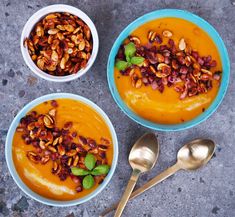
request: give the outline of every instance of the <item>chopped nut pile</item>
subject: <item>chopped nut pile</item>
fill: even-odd
[[[80,69],[85,68],[89,59],[91,55],[92,49],[92,37],[91,32],[89,28],[81,19],[74,15],[67,13],[53,13],[48,15],[36,24],[29,37],[25,39],[24,45],[28,47],[29,53],[32,59],[39,68],[43,71],[49,74],[57,76],[63,76],[72,74],[77,73]]]
[[[66,180],[69,176],[77,185],[76,191],[79,192],[83,190],[83,188],[88,189],[93,187],[94,183],[101,183],[109,171],[109,165],[108,165],[106,153],[111,144],[111,143],[108,139],[101,137],[100,141],[98,142],[91,138],[86,138],[76,132],[72,132],[71,130],[73,123],[68,121],[61,130],[56,125],[56,112],[58,104],[54,99],[50,104],[54,107],[46,114],[39,114],[34,111],[31,112],[21,119],[20,123],[16,131],[22,133],[22,138],[27,145],[31,145],[36,149],[33,151],[28,151],[27,156],[29,160],[36,164],[45,164],[51,161],[53,162],[52,173],[58,176],[61,181]]]
[[[200,56],[198,52],[192,49],[189,44],[188,45],[183,37],[177,42],[172,39],[173,34],[170,30],[165,30],[160,34],[153,30],[150,30],[147,35],[149,43],[145,45],[141,45],[141,40],[135,36],[129,36],[121,46],[116,57],[116,67],[119,69],[121,74],[125,76],[129,76],[133,87],[137,88],[141,88],[142,85],[151,86],[153,90],[158,90],[162,93],[164,90],[165,86],[174,87],[175,91],[180,92],[180,99],[182,99],[200,94],[205,93],[212,88],[212,81],[215,80],[220,81],[222,72],[213,70],[213,69],[217,64],[216,60],[212,60],[212,56]],[[131,61],[133,57],[127,55],[131,44],[136,45],[132,55],[144,58],[140,63],[133,65]],[[163,37],[168,38],[168,44],[163,44]]]

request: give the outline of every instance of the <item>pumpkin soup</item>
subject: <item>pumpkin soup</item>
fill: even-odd
[[[108,127],[103,119],[97,112],[87,105],[78,101],[69,99],[57,99],[39,104],[29,112],[26,116],[21,119],[14,136],[12,149],[14,165],[22,181],[32,190],[40,195],[50,199],[61,200],[70,200],[80,198],[92,192],[102,182],[109,171],[113,156],[112,138]]]
[[[131,109],[139,116],[147,120],[163,124],[176,124],[191,120],[206,110],[210,105],[216,96],[220,85],[221,74],[222,67],[219,53],[215,44],[208,34],[196,25],[188,21],[177,18],[161,18],[146,23],[134,30],[121,46],[116,57],[116,62],[114,72],[116,86],[121,97],[130,109]]]

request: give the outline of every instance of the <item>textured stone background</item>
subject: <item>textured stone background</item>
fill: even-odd
[[[96,216],[107,207],[120,198],[131,172],[127,159],[131,145],[140,135],[148,130],[132,121],[120,111],[110,95],[106,80],[106,65],[109,52],[115,39],[124,27],[139,16],[151,11],[164,8],[179,8],[188,10],[197,14],[209,21],[218,31],[224,40],[229,52],[231,61],[231,78],[234,77],[235,63],[235,8],[232,1],[226,0],[199,0],[191,1],[185,0],[181,1],[169,0],[148,0],[130,1],[126,0],[108,1],[75,1],[69,0],[65,1],[33,0],[0,0],[0,7],[0,95],[1,101],[0,114],[0,216],[25,216],[30,217],[67,216]],[[120,152],[118,164],[115,174],[107,188],[94,199],[82,205],[66,208],[57,208],[43,205],[27,197],[16,185],[10,175],[7,168],[4,155],[4,144],[8,128],[13,118],[24,105],[37,97],[54,92],[70,92],[87,97],[99,105],[110,117],[115,127],[119,141]],[[180,132],[166,133],[157,132],[161,146],[161,151],[158,163],[151,172],[142,176],[138,182],[139,186],[175,162],[176,153],[183,143],[196,137],[208,137],[214,139],[218,144],[215,157],[206,167],[195,172],[189,172],[181,171],[128,204],[123,216],[134,217],[223,217],[235,217],[235,133],[235,84],[232,78],[224,101],[215,114],[206,121],[194,128]],[[54,3],[66,3],[79,8],[89,15],[97,27],[100,39],[100,48],[97,60],[87,75],[73,82],[59,84],[45,81],[36,77],[27,67],[21,55],[19,42],[22,29],[28,18],[39,9]]]

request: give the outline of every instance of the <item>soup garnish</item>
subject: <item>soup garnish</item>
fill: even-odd
[[[51,173],[57,176],[62,181],[63,181],[69,178],[73,180],[76,184],[76,191],[80,193],[84,189],[91,189],[95,183],[100,184],[108,173],[110,168],[108,164],[106,153],[112,143],[108,139],[101,137],[99,141],[80,135],[76,132],[71,131],[73,124],[72,122],[66,122],[62,128],[57,127],[56,120],[56,116],[58,104],[54,99],[51,103],[52,107],[47,114],[41,114],[34,111],[31,112],[21,119],[20,123],[16,131],[22,134],[21,136],[25,144],[35,147],[26,153],[28,159],[35,164],[45,165],[50,161],[54,162],[52,164]]]
[[[150,30],[146,36],[148,40],[148,44],[143,44],[137,36],[130,35],[121,46],[116,57],[116,66],[122,76],[129,76],[133,87],[137,88],[141,88],[142,85],[149,86],[154,90],[158,90],[160,93],[164,91],[165,86],[173,87],[175,91],[179,92],[181,100],[187,97],[190,97],[204,93],[213,88],[212,81],[221,79],[221,71],[212,72],[211,69],[215,67],[217,63],[210,55],[201,57],[199,52],[192,49],[191,45],[187,43],[185,39],[181,38],[178,42],[170,38],[174,35],[170,30],[165,30],[160,34],[153,30]],[[163,43],[163,37],[168,38],[168,44]]]

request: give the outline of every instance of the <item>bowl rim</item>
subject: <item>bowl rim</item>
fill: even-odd
[[[88,15],[81,10],[75,7],[69,5],[63,4],[54,4],[42,8],[35,12],[27,21],[24,26],[21,34],[20,43],[21,52],[24,60],[26,64],[30,69],[30,70],[38,76],[46,80],[56,82],[65,82],[73,80],[78,78],[85,74],[91,67],[95,61],[96,58],[98,53],[99,45],[99,39],[97,30],[93,22]],[[32,60],[29,54],[27,47],[24,47],[24,42],[25,38],[29,36],[29,35],[36,23],[48,14],[55,12],[68,12],[78,17],[84,21],[87,24],[91,31],[93,43],[93,47],[91,55],[89,60],[85,68],[84,69],[80,69],[77,73],[71,75],[63,76],[58,76],[50,75],[46,73],[37,67],[37,66]]]
[[[13,179],[20,189],[27,195],[33,199],[44,204],[59,207],[63,207],[72,206],[84,203],[93,198],[103,190],[107,186],[111,179],[113,175],[117,165],[118,157],[118,142],[116,133],[114,128],[109,118],[106,114],[100,107],[90,100],[82,96],[69,93],[53,93],[51,94],[44,95],[35,99],[27,104],[19,111],[17,115],[13,120],[9,128],[6,139],[5,146],[5,156],[8,168]],[[55,99],[59,99],[62,98],[77,100],[87,105],[94,110],[102,117],[109,129],[112,137],[113,143],[113,159],[111,168],[108,174],[102,183],[93,191],[89,194],[81,198],[73,200],[65,201],[61,201],[57,200],[49,199],[40,195],[33,191],[22,181],[15,168],[12,156],[12,142],[15,131],[21,118],[30,110],[36,106],[46,101]]]
[[[190,12],[185,10],[173,9],[162,9],[160,10],[156,10],[139,17],[128,25],[119,35],[116,39],[111,49],[108,60],[107,65],[107,78],[110,91],[114,100],[122,111],[130,118],[134,121],[141,125],[154,130],[163,131],[178,131],[187,129],[195,126],[199,124],[207,119],[214,113],[221,103],[226,93],[229,84],[230,70],[230,62],[228,53],[223,41],[219,34],[212,25],[202,18]],[[177,124],[160,124],[149,121],[139,116],[127,106],[120,96],[116,87],[113,70],[114,68],[115,57],[120,46],[125,38],[138,27],[149,21],[161,18],[166,17],[180,18],[186,20],[195,24],[204,30],[211,38],[214,42],[217,48],[221,58],[222,66],[223,73],[219,90],[216,97],[206,111],[201,114],[195,118],[189,121],[183,123]]]

